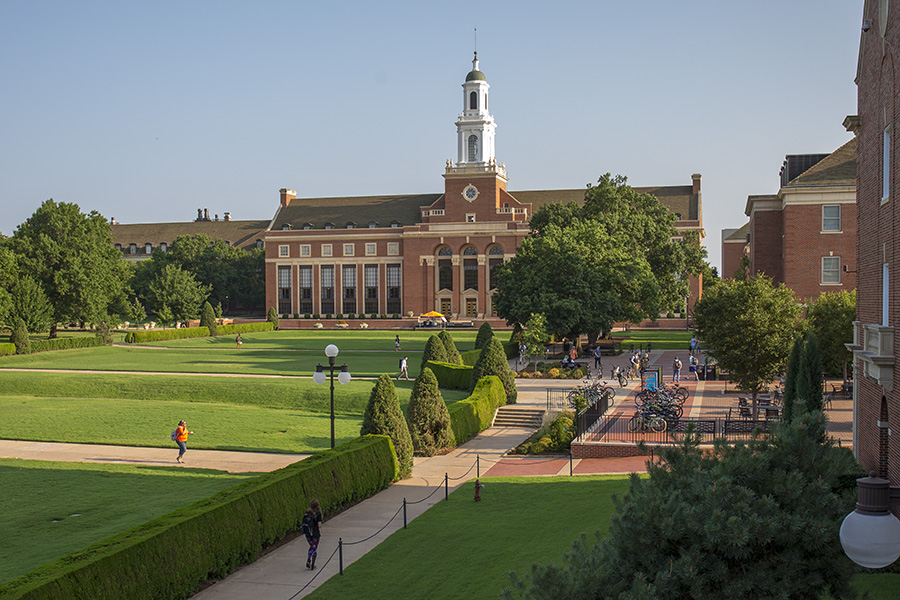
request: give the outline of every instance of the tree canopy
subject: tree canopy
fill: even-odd
[[[201,307],[208,295],[208,288],[197,282],[192,274],[183,270],[175,265],[168,265],[150,282],[148,291],[151,310],[156,313],[157,317],[164,322],[186,321],[200,316]]]
[[[822,293],[808,309],[806,317],[808,327],[814,333],[819,345],[822,356],[822,361],[826,372],[833,376],[843,375],[844,366],[853,358],[851,353],[843,344],[852,342],[853,332],[852,322],[856,319],[856,290],[830,293]]]

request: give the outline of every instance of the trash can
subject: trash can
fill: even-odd
[[[707,380],[717,380],[717,367],[714,365],[704,365],[707,377]]]
[[[702,380],[701,381],[706,379],[706,365],[698,365],[697,368],[697,372],[696,372],[698,380]]]

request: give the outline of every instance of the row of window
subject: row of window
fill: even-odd
[[[379,279],[379,265],[363,265],[363,287],[358,286],[356,265],[340,265],[341,284],[339,290],[336,289],[335,272],[336,267],[332,265],[319,265],[319,285],[318,306],[314,306],[313,289],[313,265],[299,265],[297,297],[299,313],[346,314],[362,311],[368,314],[382,313],[401,314],[401,264],[388,264],[385,270],[385,305],[382,311],[380,302],[381,298]],[[277,274],[278,288],[278,313],[293,313],[293,285],[290,266],[279,266]],[[340,302],[336,303],[336,291],[340,291]],[[358,301],[361,295],[363,301],[361,308]]]
[[[478,256],[478,250],[473,246],[465,246],[460,253],[462,256]],[[500,256],[504,255],[504,251],[502,247],[498,245],[494,245],[489,248],[487,254],[494,256]],[[453,254],[452,250],[447,246],[442,246],[437,249],[436,254],[438,256],[452,256]]]
[[[310,230],[315,229],[315,223],[307,222],[302,225],[302,230]],[[323,229],[331,230],[337,228],[334,222],[327,222],[323,224]],[[354,229],[359,227],[357,223],[352,221],[350,221],[345,224],[345,229]],[[369,221],[366,228],[376,228],[380,227],[379,223],[375,221]],[[390,224],[390,228],[398,228],[402,226],[400,222],[394,219]],[[282,230],[292,230],[292,225],[288,223],[282,224]]]
[[[138,245],[135,243],[129,243],[127,249],[127,254],[138,254]],[[152,253],[154,247],[152,243],[144,243],[144,253],[148,255]],[[168,252],[168,244],[165,242],[161,242],[157,247],[163,252]],[[264,249],[264,243],[262,239],[257,239],[255,245],[256,249]],[[116,250],[123,251],[123,245],[119,243],[115,243],[114,246]],[[226,244],[230,245],[232,243],[225,241]]]
[[[319,251],[319,256],[326,257],[334,256],[334,249],[333,244],[329,243],[320,244]],[[342,245],[342,256],[349,257],[356,255],[356,243],[346,243]],[[299,257],[312,257],[312,244],[302,244],[298,246]],[[387,245],[387,256],[399,256],[399,242],[389,242]],[[377,243],[365,243],[365,256],[377,256]],[[278,256],[281,258],[290,258],[290,245],[279,245],[279,251]]]

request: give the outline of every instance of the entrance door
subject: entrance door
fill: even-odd
[[[467,298],[466,301],[466,317],[476,318],[477,314],[477,299],[473,298]]]
[[[452,312],[451,305],[452,307],[451,299],[448,298],[440,300],[440,312],[446,317],[450,317]]]

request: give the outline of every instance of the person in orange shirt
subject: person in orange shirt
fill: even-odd
[[[195,433],[192,431],[188,431],[185,420],[181,420],[175,432],[175,440],[180,449],[180,451],[176,460],[180,463],[184,463],[183,456],[187,449],[187,443],[188,435]]]

